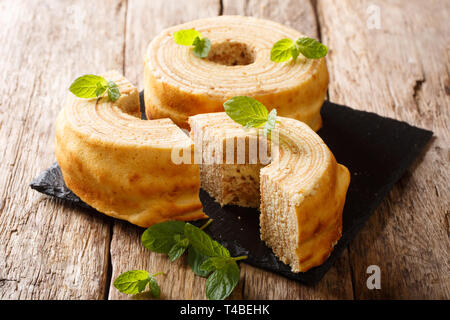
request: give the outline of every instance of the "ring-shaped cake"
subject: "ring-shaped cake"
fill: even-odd
[[[170,117],[181,128],[189,128],[188,117],[197,114],[223,111],[223,103],[231,97],[244,95],[256,98],[270,109],[276,108],[279,115],[303,121],[316,131],[321,127],[320,109],[325,99],[328,83],[328,73],[325,58],[317,59],[307,59],[301,55],[295,60],[279,63],[271,61],[270,54],[273,44],[283,38],[297,39],[305,36],[299,32],[275,22],[251,17],[233,16],[222,16],[197,20],[165,29],[151,41],[144,58],[144,87],[147,118],[154,119]],[[207,57],[203,59],[196,57],[190,47],[179,45],[173,40],[173,33],[183,29],[194,29],[211,40],[211,48]]]

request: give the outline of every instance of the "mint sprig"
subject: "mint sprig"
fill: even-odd
[[[286,61],[290,59],[296,60],[296,59],[300,53],[304,56],[309,59],[319,59],[326,56],[328,52],[328,47],[324,45],[318,41],[314,39],[306,37],[298,38],[295,42],[292,40],[287,38],[277,41],[273,46],[271,50],[271,60],[275,62],[282,62]]]
[[[197,251],[194,246],[189,246],[188,251],[188,263],[194,273],[195,274],[202,277],[207,277],[210,273],[211,272],[200,268],[204,261],[205,261],[210,258],[209,257],[202,254]]]
[[[164,253],[168,254],[174,245],[175,246],[177,244],[177,240],[176,236],[180,237],[184,235],[184,227],[185,223],[181,221],[167,221],[167,222],[156,224],[152,226],[145,230],[141,237],[141,241],[144,247],[154,252],[160,253]]]
[[[120,96],[120,92],[118,87],[117,84],[112,81],[108,81],[107,90],[107,92],[108,96],[111,101],[116,101]]]
[[[203,231],[213,220],[210,220],[199,228],[189,223],[178,221],[170,221],[153,225],[144,232],[141,238],[144,247],[152,251],[160,253],[167,253],[172,261],[176,260],[188,249],[188,263],[195,274],[204,277],[208,277],[206,284],[206,295],[208,299],[224,299],[229,296],[239,281],[240,271],[236,261],[246,259],[248,256],[231,257],[230,252],[226,248],[216,241]],[[126,293],[133,294],[143,291],[148,282],[150,286],[152,283],[145,271],[139,270],[135,270],[124,274],[117,278],[114,284],[120,291]]]
[[[155,278],[158,274],[164,274],[160,272],[152,274],[144,270],[133,270],[121,274],[120,276],[116,278],[113,284],[120,292],[128,294],[135,294],[140,293],[146,289],[148,284],[151,295],[155,298],[160,298],[160,288]]]
[[[186,224],[185,229],[186,236],[196,251],[204,257],[208,257],[201,264],[199,268],[206,274],[210,274],[206,283],[206,297],[211,300],[222,300],[230,295],[238,283],[240,275],[240,270],[236,262],[239,260],[246,259],[246,256],[236,257],[231,257],[230,252],[216,241],[211,239],[204,231],[190,224]]]
[[[174,246],[172,247],[168,253],[169,257],[172,262],[179,258],[185,251],[189,245],[189,241],[187,238],[183,237],[180,235],[175,235],[174,237],[176,242]]]
[[[271,60],[275,62],[283,62],[288,60],[294,56],[297,57],[298,55],[298,51],[294,43],[291,39],[285,38],[287,39],[282,39],[276,42],[273,46],[271,50]],[[293,53],[293,50],[297,52]]]
[[[231,119],[247,128],[257,128],[264,127],[264,134],[267,135],[275,128],[277,114],[276,109],[272,109],[270,113],[268,111],[266,107],[260,102],[253,98],[246,96],[237,96],[228,100],[223,104],[225,112]]]
[[[105,77],[89,74],[79,77],[74,80],[69,89],[74,95],[80,98],[84,98],[89,99],[99,97],[101,97],[106,91],[108,96],[111,101],[116,101],[120,96],[120,92],[117,84],[109,80],[109,81],[104,78]]]
[[[223,299],[231,294],[238,282],[240,277],[240,270],[236,262],[229,259],[224,261],[219,268],[215,268],[213,273],[209,276],[206,282],[206,297],[211,300],[219,300]]]
[[[200,58],[204,58],[208,56],[211,46],[211,41],[207,38],[202,38],[196,37],[193,43],[194,48],[193,49],[194,56],[195,55]]]
[[[203,37],[199,31],[192,29],[185,29],[174,32],[173,36],[175,43],[186,46],[193,46],[193,52],[197,57],[202,58],[207,57],[211,47],[211,41],[207,38]]]
[[[202,36],[200,32],[194,29],[184,29],[174,32],[173,35],[174,39],[176,43],[181,45],[188,46],[192,46],[196,38],[201,38]]]
[[[187,223],[184,229],[185,235],[189,241],[192,246],[201,254],[209,257],[222,256],[230,257],[229,251],[223,246],[213,239],[201,229],[191,224]]]

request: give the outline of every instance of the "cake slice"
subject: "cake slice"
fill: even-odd
[[[277,130],[272,133],[272,137],[279,137],[278,141],[271,141],[267,154],[272,162],[262,161],[258,147],[258,157],[255,163],[255,157],[247,157],[254,152],[250,146],[252,141],[261,146],[266,138],[255,130],[246,130],[223,113],[212,113],[193,116],[189,118],[192,137],[196,146],[195,154],[200,163],[202,187],[222,205],[229,204],[256,206],[259,198],[261,237],[280,260],[291,266],[292,272],[303,272],[321,264],[327,259],[342,234],[342,213],[350,178],[347,168],[337,163],[332,153],[319,136],[304,123],[290,118],[277,117]],[[226,146],[229,140],[246,141],[245,162],[232,164],[222,160],[227,158]],[[205,161],[212,158],[216,163]],[[233,151],[240,150],[236,146]]]
[[[200,182],[198,165],[189,160],[184,163],[174,163],[172,153],[183,150],[189,158],[193,156],[193,144],[189,137],[169,119],[143,120],[139,119],[139,94],[137,88],[115,70],[103,75],[105,79],[114,81],[118,86],[121,95],[117,101],[113,102],[106,97],[99,99],[80,99],[69,93],[64,106],[57,118],[55,153],[67,186],[86,203],[101,212],[110,216],[128,221],[142,227],[169,220],[193,220],[208,217],[203,213],[199,195]]]
[[[265,155],[261,160],[258,151],[267,145],[266,139],[260,140],[256,131],[244,131],[232,121],[223,113],[209,113],[196,115],[189,118],[189,124],[191,128],[191,136],[195,145],[195,161],[200,164],[200,178],[202,188],[206,191],[222,206],[229,204],[241,206],[258,208],[260,204],[259,188],[260,182],[260,169],[270,162],[270,146]],[[240,154],[237,149],[243,150]]]

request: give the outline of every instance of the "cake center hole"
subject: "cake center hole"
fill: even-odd
[[[213,62],[224,65],[228,66],[245,65],[249,65],[255,61],[255,50],[244,43],[227,41],[220,43],[212,44],[207,59]]]

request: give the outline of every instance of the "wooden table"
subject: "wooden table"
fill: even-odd
[[[249,299],[352,299],[405,298],[450,299],[449,224],[450,219],[449,166],[450,22],[450,2],[446,0],[363,1],[303,0],[278,1],[238,0],[204,0],[186,1],[172,0],[0,1],[0,84],[0,299],[126,299],[112,285],[112,280],[125,270],[136,269],[167,272],[159,279],[162,289],[162,299],[204,299],[204,279],[193,275],[184,259],[172,264],[165,255],[153,254],[140,245],[140,236],[143,230],[124,222],[88,212],[30,190],[28,185],[33,178],[54,162],[54,122],[72,80],[81,74],[102,72],[112,68],[120,70],[142,90],[143,86],[143,53],[150,40],[164,28],[194,19],[225,14],[249,15],[278,21],[322,40],[331,49],[327,59],[330,73],[329,100],[397,119],[434,131],[435,135],[431,143],[393,189],[356,238],[319,284],[308,287],[242,263],[241,281],[231,297]],[[381,270],[381,290],[369,290],[366,285],[368,265],[378,265]],[[146,298],[145,294],[134,298]]]

